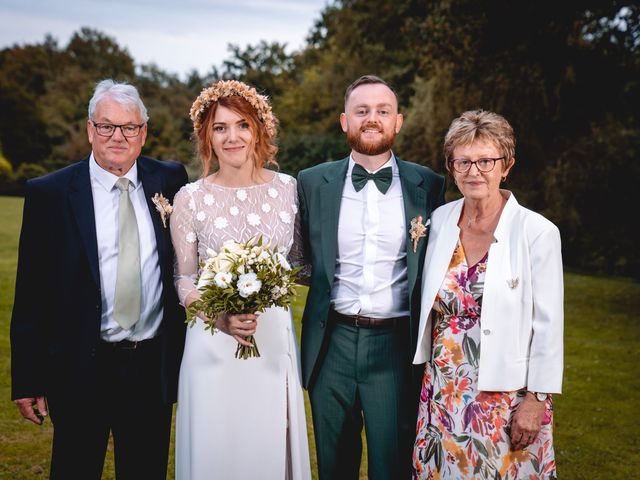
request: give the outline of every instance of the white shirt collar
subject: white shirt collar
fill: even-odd
[[[120,177],[117,176],[109,172],[98,165],[92,152],[89,159],[90,177],[94,179],[108,192],[112,191],[115,187],[115,184]],[[132,184],[134,190],[138,187],[137,160],[124,176],[125,178],[129,179]]]

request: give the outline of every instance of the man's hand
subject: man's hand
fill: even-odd
[[[513,450],[519,450],[528,446],[534,442],[541,428],[546,405],[546,401],[538,401],[533,394],[528,392],[522,402],[518,407],[512,419],[510,434]]]
[[[38,425],[41,425],[48,414],[45,398],[44,396],[40,396],[33,398],[28,398],[16,399],[14,402],[24,418]]]
[[[224,314],[219,316],[216,322],[216,328],[233,337],[236,341],[242,345],[249,347],[254,346],[245,339],[245,337],[252,335],[256,332],[258,315],[252,314]]]

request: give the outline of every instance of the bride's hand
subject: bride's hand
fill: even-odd
[[[233,337],[239,344],[250,347],[253,345],[244,338],[254,334],[256,330],[258,317],[254,314],[224,314],[219,316],[216,322],[216,328]]]

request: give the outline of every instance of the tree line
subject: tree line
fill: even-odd
[[[199,170],[190,138],[192,127],[187,111],[203,87],[220,77],[244,80],[270,96],[281,124],[278,161],[282,170],[291,173],[321,162],[346,156],[350,151],[338,124],[345,87],[360,75],[374,72],[396,88],[405,122],[394,149],[402,158],[424,164],[443,174],[442,139],[452,119],[464,110],[479,108],[500,112],[513,124],[517,139],[516,165],[506,185],[524,205],[544,214],[561,228],[565,264],[578,269],[640,277],[640,263],[632,211],[638,201],[634,194],[640,171],[640,8],[636,3],[608,0],[516,2],[499,0],[336,0],[326,6],[309,32],[305,47],[289,54],[285,44],[264,42],[244,47],[229,45],[229,57],[203,76],[193,70],[182,79],[151,64],[139,65],[113,38],[90,28],[80,28],[63,47],[50,35],[40,43],[5,48],[0,53],[0,193],[20,193],[24,181],[83,158],[90,151],[86,136],[86,105],[97,80],[108,77],[131,82],[138,87],[150,113],[149,136],[143,153],[157,158],[177,160],[187,165],[193,177]],[[451,184],[449,200],[459,194]]]

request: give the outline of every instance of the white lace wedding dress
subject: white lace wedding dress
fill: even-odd
[[[176,480],[232,480],[259,479],[264,480],[311,479],[304,405],[295,335],[290,312],[280,308],[272,308],[260,315],[255,338],[262,357],[243,360],[235,358],[237,343],[231,336],[221,332],[212,335],[200,320],[192,327],[188,327],[185,348],[180,372],[176,427]],[[170,219],[172,237],[176,253],[176,285],[181,302],[194,290],[200,260],[206,257],[207,247],[219,252],[222,242],[229,239],[243,242],[260,235],[272,244],[290,249],[293,243],[297,201],[295,179],[277,172],[267,184],[241,188],[220,187],[205,179],[187,185],[175,196],[174,209]]]

